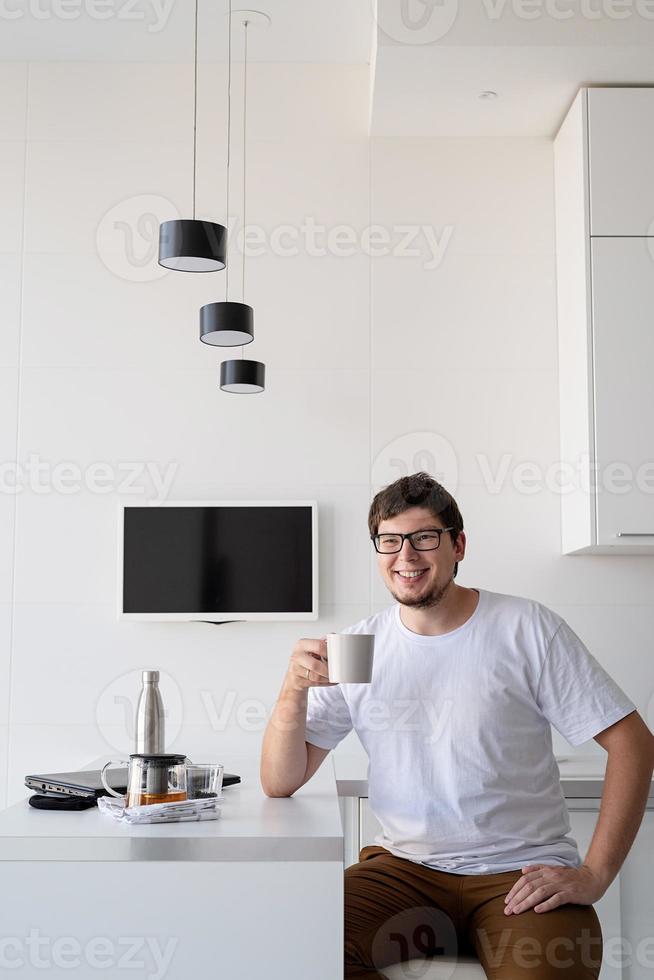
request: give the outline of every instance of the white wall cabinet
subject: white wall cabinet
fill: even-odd
[[[560,396],[562,545],[563,553],[654,554],[654,437],[652,423],[654,402],[654,183],[650,177],[654,148],[654,89],[602,89],[580,90],[554,143]]]
[[[592,239],[592,310],[596,398],[595,411],[598,472],[614,475],[613,493],[602,487],[599,492],[603,499],[598,507],[597,540],[600,545],[609,546],[616,540],[654,542],[654,239],[602,237]]]
[[[608,88],[602,87],[588,89],[588,133],[589,155],[590,231],[591,236],[645,236],[654,234],[654,182],[652,178],[652,166],[654,159],[654,88]]]

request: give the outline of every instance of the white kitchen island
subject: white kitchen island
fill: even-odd
[[[343,969],[343,835],[332,759],[290,799],[267,799],[259,783],[258,759],[229,757],[227,769],[242,776],[243,783],[225,788],[221,818],[215,821],[145,826],[121,825],[95,808],[78,812],[42,811],[29,807],[26,800],[0,813],[1,906],[0,971],[16,977],[94,977],[163,980],[186,980],[190,977],[237,980],[341,980]]]

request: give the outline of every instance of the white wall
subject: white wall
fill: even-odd
[[[198,342],[198,320],[201,303],[224,298],[224,276],[160,275],[152,240],[134,235],[135,260],[130,266],[117,220],[131,224],[154,207],[151,195],[162,197],[164,210],[190,217],[192,73],[187,65],[2,65],[3,110],[0,238],[3,306],[1,458],[71,463],[85,471],[100,460],[116,468],[132,460],[177,467],[169,498],[316,498],[321,506],[321,621],[308,627],[322,634],[366,615],[370,600],[365,518],[369,497],[369,263],[365,255],[348,258],[264,254],[248,262],[246,299],[255,306],[256,343],[245,353],[268,363],[268,389],[261,397],[230,396],[218,391],[219,352]],[[246,738],[257,752],[266,718],[239,715],[249,698],[268,711],[278,692],[300,624],[228,626],[119,623],[116,618],[116,523],[118,494],[35,492],[28,488],[15,496],[0,493],[2,676],[3,745],[8,742],[8,800],[21,796],[22,777],[28,770],[76,766],[103,753],[128,749],[122,698],[138,694],[138,669],[154,664],[167,673],[164,690],[179,748],[200,744],[207,755],[228,758],[230,746]],[[248,221],[270,235],[281,223],[363,226],[368,222],[368,72],[366,66],[253,65],[250,76]],[[198,216],[224,217],[225,175],[223,73],[204,66],[201,80]],[[234,166],[230,214],[240,219],[239,76],[234,72]],[[231,298],[240,299],[240,256],[233,255]],[[140,480],[146,496],[155,495],[151,480]]]
[[[648,589],[652,559],[560,557],[558,497],[546,489],[527,495],[510,483],[517,462],[532,461],[544,468],[558,459],[552,153],[547,140],[392,143],[367,141],[368,73],[366,66],[259,65],[251,75],[249,224],[260,226],[267,236],[284,224],[298,232],[299,254],[284,257],[270,248],[248,262],[246,298],[255,306],[256,342],[245,354],[267,361],[268,391],[253,398],[224,395],[216,387],[220,354],[198,343],[197,311],[202,303],[224,297],[224,276],[160,275],[146,220],[130,264],[118,221],[132,226],[155,206],[188,216],[191,158],[189,65],[0,65],[0,293],[2,305],[0,452],[3,461],[71,463],[84,473],[92,463],[176,466],[170,499],[315,497],[321,506],[321,619],[318,624],[119,624],[115,614],[116,491],[0,493],[0,681],[2,685],[0,779],[10,801],[22,796],[22,777],[28,770],[71,767],[129,747],[124,718],[138,692],[138,669],[160,666],[175,748],[223,758],[258,745],[296,637],[345,626],[387,602],[372,563],[365,520],[372,487],[429,462],[434,447],[451,446],[450,476],[466,522],[470,551],[458,574],[460,583],[535,597],[561,612],[648,717],[652,680],[646,645],[654,624]],[[441,263],[425,269],[431,254],[378,256],[308,255],[299,230],[309,219],[332,230],[343,224],[358,236],[371,222],[387,229],[391,252],[404,226],[430,225],[446,248]],[[224,90],[223,74],[206,66],[201,77],[198,216],[224,215],[224,106],[205,94]],[[496,494],[485,485],[476,454],[486,454],[493,473],[508,453],[508,478]],[[236,150],[231,215],[240,216],[239,154]],[[238,283],[238,255],[232,259],[232,284]],[[154,496],[152,482],[141,479],[144,496]],[[338,750],[358,751],[352,736]]]

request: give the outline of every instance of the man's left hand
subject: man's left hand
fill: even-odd
[[[606,886],[597,873],[584,864],[577,868],[552,866],[536,864],[522,867],[522,876],[513,886],[505,898],[505,914],[519,913],[533,907],[536,912],[545,912],[567,903],[591,905],[604,895]]]

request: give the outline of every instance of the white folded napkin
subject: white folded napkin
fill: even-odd
[[[101,813],[109,815],[120,822],[135,824],[179,822],[190,821],[215,820],[220,817],[222,797],[206,798],[140,806],[126,807],[126,797],[114,797],[106,795],[98,798],[98,808]]]

